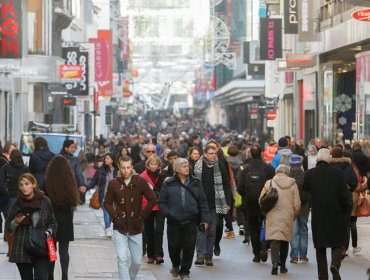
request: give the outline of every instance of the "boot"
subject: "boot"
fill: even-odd
[[[287,269],[285,264],[282,264],[280,267],[280,273],[287,273],[288,271],[288,269]]]
[[[278,270],[279,266],[278,263],[273,263],[271,274],[274,275],[278,275]]]

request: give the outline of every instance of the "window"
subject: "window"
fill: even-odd
[[[28,2],[27,20],[28,22],[28,54],[43,54],[44,51],[42,46],[43,44],[42,32],[43,30],[42,4],[42,0],[34,0]]]

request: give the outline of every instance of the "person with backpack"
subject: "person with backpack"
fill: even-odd
[[[248,164],[245,165],[241,173],[237,188],[238,193],[243,197],[243,204],[245,204],[245,210],[244,215],[247,215],[250,234],[254,257],[252,262],[266,262],[268,257],[266,245],[264,241],[260,241],[260,234],[262,226],[262,222],[266,218],[262,212],[258,203],[261,191],[267,181],[273,178],[275,174],[274,168],[264,162],[262,158],[262,150],[260,146],[254,143],[250,149],[250,153],[252,157]]]
[[[290,263],[297,264],[298,262],[305,263],[309,261],[307,257],[308,237],[308,218],[310,209],[309,208],[309,193],[303,190],[304,174],[302,167],[302,157],[298,155],[293,154],[290,160],[290,170],[289,177],[294,178],[298,187],[299,192],[301,201],[301,207],[300,212],[294,221],[292,238],[290,243],[291,247],[290,256],[291,258]]]
[[[284,164],[288,166],[289,166],[289,162],[290,158],[293,153],[290,147],[289,146],[289,142],[287,138],[288,137],[283,137],[278,140],[278,149],[275,156],[273,158],[271,164],[274,168],[275,170],[280,164]]]

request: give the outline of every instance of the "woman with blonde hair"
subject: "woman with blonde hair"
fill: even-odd
[[[164,222],[164,218],[162,214],[159,210],[157,203],[153,208],[151,213],[145,221],[144,226],[144,232],[145,238],[147,245],[147,256],[148,258],[147,263],[151,264],[155,262],[158,264],[164,263],[163,256],[164,256],[163,249],[163,240]],[[153,190],[157,183],[162,182],[161,180],[158,180],[162,164],[161,159],[155,155],[151,155],[146,162],[146,168],[144,172],[140,174],[148,183]],[[142,208],[144,209],[148,202],[144,197],[143,199]]]
[[[80,197],[76,181],[69,166],[68,160],[65,157],[58,155],[51,160],[46,171],[45,178],[45,188],[46,194],[49,198],[54,211],[58,226],[62,230],[58,230],[56,236],[56,241],[59,247],[58,249],[59,253],[62,275],[62,280],[68,280],[69,254],[69,242],[74,240],[74,236],[73,217],[74,209],[80,202]],[[54,279],[53,275],[55,263],[51,262],[49,269],[49,280]],[[63,179],[59,178],[63,173]]]
[[[32,226],[42,232],[47,232],[51,235],[55,233],[57,226],[52,207],[50,201],[38,187],[36,178],[31,173],[24,173],[19,178],[19,190],[15,202],[11,207],[6,222],[6,230],[11,233],[14,238],[13,245],[9,253],[9,262],[16,263],[22,280],[29,279],[48,280],[48,274],[49,260],[46,245],[44,251],[37,255],[33,252],[26,250],[24,245],[26,241],[29,229]],[[45,243],[46,241],[46,233],[45,234]]]

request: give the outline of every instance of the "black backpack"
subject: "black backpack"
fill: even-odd
[[[259,198],[262,190],[266,181],[266,175],[264,171],[263,167],[254,167],[250,165],[248,165],[244,168],[248,170],[245,179],[246,192],[245,196],[246,202],[252,203],[258,203]]]

